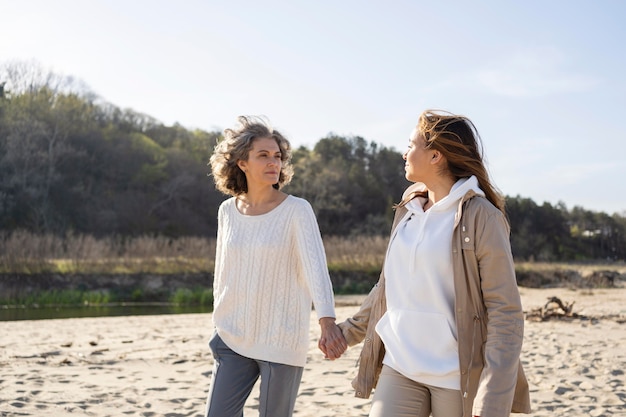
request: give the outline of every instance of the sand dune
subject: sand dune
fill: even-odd
[[[0,416],[147,416],[202,416],[212,368],[212,359],[207,344],[211,329],[210,314],[194,314],[0,322]],[[626,289],[605,289],[583,290],[521,288],[524,310],[529,312],[544,305],[549,297],[555,296],[566,302],[575,302],[573,310],[584,317],[540,322],[527,320],[523,358],[531,387],[532,416],[626,416],[626,323]],[[369,402],[354,397],[350,382],[355,374],[359,347],[352,348],[338,361],[326,361],[317,349],[317,327],[314,314],[308,363],[305,370],[295,413],[297,417],[368,416]],[[338,297],[337,315],[340,320],[354,312],[361,297]],[[256,388],[246,406],[245,417],[256,416],[257,392]]]

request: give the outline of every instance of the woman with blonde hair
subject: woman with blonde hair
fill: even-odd
[[[428,110],[422,113],[410,137],[408,148],[404,154],[406,178],[413,183],[405,192],[396,210],[391,234],[380,279],[355,315],[339,325],[350,346],[364,341],[357,376],[353,382],[357,397],[368,398],[376,386],[369,417],[454,417],[502,417],[514,412],[530,412],[528,386],[520,362],[524,320],[509,239],[509,227],[505,214],[504,201],[491,182],[484,164],[477,129],[468,118],[444,112]]]
[[[218,211],[218,227],[214,282],[214,304],[213,321],[215,330],[209,344],[214,357],[214,368],[206,409],[206,417],[242,417],[245,403],[256,381],[260,376],[259,417],[288,417],[292,415],[309,345],[309,326],[312,304],[316,311],[321,329],[320,345],[329,359],[338,358],[348,346],[335,322],[334,299],[319,228],[311,206],[306,200],[286,194],[280,190],[292,177],[290,143],[263,119],[241,116],[238,128],[225,130],[224,139],[217,144],[210,161],[216,188],[232,197],[222,203]]]

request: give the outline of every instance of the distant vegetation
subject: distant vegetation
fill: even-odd
[[[22,231],[4,235],[0,234],[0,273],[39,274],[156,274],[161,275],[180,274],[212,273],[214,266],[215,238],[188,237],[173,238],[143,236],[134,238],[109,237],[97,238],[79,235],[60,237],[51,234],[41,235]],[[324,241],[329,268],[336,271],[349,271],[380,270],[386,246],[386,238],[379,236],[358,236],[349,238],[335,237],[326,237]]]
[[[42,235],[22,231],[0,236],[0,305],[85,305],[89,306],[130,302],[165,302],[177,305],[195,305],[212,306],[212,286],[215,246],[215,238],[183,237],[175,239],[162,237],[144,237],[128,238],[110,237],[98,238],[76,235],[61,237],[50,234]],[[350,238],[325,237],[328,264],[336,294],[367,293],[378,278],[387,240],[381,236],[359,236]]]
[[[88,271],[131,272],[140,269],[166,273],[178,270],[211,270],[217,207],[226,198],[214,189],[207,164],[211,152],[222,133],[187,129],[180,125],[166,126],[151,117],[129,109],[121,109],[102,100],[77,81],[50,73],[31,63],[11,63],[0,66],[0,271]],[[356,245],[356,253],[345,253],[334,247],[328,254],[331,268],[379,268],[393,215],[392,207],[408,184],[405,180],[401,152],[361,138],[327,135],[311,148],[301,147],[294,150],[295,178],[285,191],[309,200],[315,209],[326,245],[336,241]],[[516,261],[565,262],[613,262],[626,260],[626,219],[625,215],[593,212],[580,207],[568,208],[563,204],[536,203],[529,198],[508,196],[507,205],[512,231],[512,247]],[[152,245],[159,249],[156,256],[142,254]],[[363,250],[370,240],[377,242],[371,253]]]
[[[213,300],[211,288],[213,277],[215,238],[187,237],[176,238],[152,237],[123,238],[115,237],[95,238],[91,236],[72,235],[63,238],[50,234],[46,235],[34,234],[22,231],[3,236],[0,240],[0,305],[27,306],[93,306],[126,303],[156,302],[177,305],[197,305],[211,307]],[[336,294],[366,294],[378,280],[388,238],[381,236],[334,237],[324,237],[329,270]],[[515,267],[519,286],[535,287],[609,288],[623,285],[626,275],[626,263],[556,263],[518,262]]]

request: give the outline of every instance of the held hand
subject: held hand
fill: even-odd
[[[319,349],[324,353],[326,359],[334,360],[340,357],[346,350],[348,346],[341,330],[335,323],[335,319],[330,317],[322,317],[319,322],[321,329],[321,335],[318,344]]]

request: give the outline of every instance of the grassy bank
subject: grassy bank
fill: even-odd
[[[145,236],[131,238],[125,237],[107,237],[99,238],[81,235],[69,235],[65,237],[50,235],[37,235],[25,232],[16,232],[9,234],[0,232],[0,273],[39,274],[43,273],[74,274],[180,274],[213,272],[216,239],[192,237],[173,239],[160,236],[155,237]],[[382,237],[359,236],[347,238],[331,237],[323,239],[329,266],[347,270],[360,269],[380,268],[386,248],[387,239]]]
[[[212,305],[212,277],[214,265],[215,240],[202,238],[182,238],[174,240],[163,237],[107,238],[98,239],[88,236],[67,236],[63,238],[49,235],[36,235],[25,233],[14,233],[10,235],[0,235],[0,305],[44,306],[49,305],[86,305],[93,306],[129,302],[159,302],[177,305]],[[324,239],[329,271],[336,294],[363,294],[368,292],[378,279],[387,243],[387,238],[362,236],[350,238],[329,237]],[[516,264],[518,285],[528,287],[558,287],[589,288],[622,286],[626,277],[626,263],[601,264],[533,263],[521,262]]]
[[[176,274],[154,274],[140,273],[130,275],[108,274],[93,275],[87,274],[0,274],[0,305],[39,306],[98,306],[125,303],[166,303],[179,306],[213,306],[212,273],[182,275]],[[517,282],[521,287],[538,288],[556,287],[579,288],[608,288],[624,286],[626,278],[626,268],[622,265],[608,266],[610,265],[528,264],[516,265]],[[330,264],[329,269],[335,294],[366,294],[378,280],[380,267],[361,267]]]
[[[157,303],[175,306],[198,306],[213,307],[213,291],[209,288],[180,288],[171,293],[162,293],[158,295],[148,294],[141,288],[136,288],[130,292],[112,290],[99,290],[95,291],[75,289],[66,289],[60,290],[54,289],[31,291],[17,294],[11,297],[0,297],[0,306],[43,307],[89,307],[108,306],[129,303]]]

